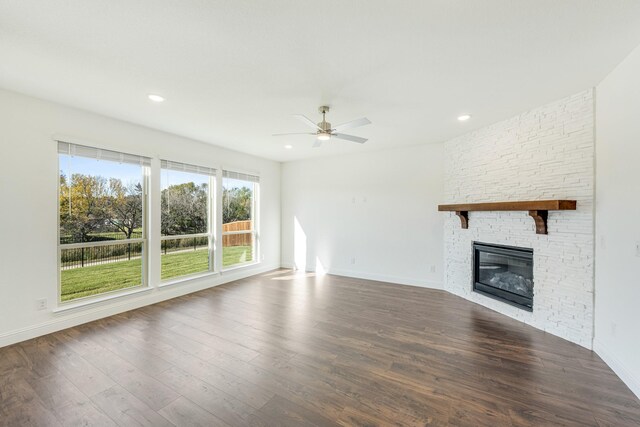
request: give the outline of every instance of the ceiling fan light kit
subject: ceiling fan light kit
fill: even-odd
[[[340,133],[342,130],[366,125],[372,123],[366,118],[362,118],[341,124],[332,129],[331,123],[326,121],[326,115],[329,111],[329,106],[320,106],[319,111],[322,115],[322,121],[316,124],[310,119],[303,115],[293,115],[298,119],[310,127],[314,129],[315,133],[293,133],[275,134],[272,136],[297,135],[314,135],[317,139],[313,146],[315,148],[320,147],[323,141],[330,140],[332,137],[358,143],[363,143],[368,140],[365,138]]]

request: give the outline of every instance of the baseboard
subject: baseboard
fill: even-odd
[[[52,319],[45,322],[0,334],[0,348],[6,346],[75,326],[138,308],[150,305],[191,293],[221,285],[230,282],[280,268],[280,264],[263,265],[259,265],[243,268],[221,273],[213,277],[207,277],[188,280],[169,286],[153,288],[150,292],[124,297],[98,304],[74,309],[67,312],[52,315]]]
[[[330,269],[325,272],[331,274],[348,277],[384,282],[402,285],[414,286],[433,289],[443,289],[443,286],[441,282],[433,282],[420,279],[405,277],[389,275],[373,274],[359,271],[336,269]]]
[[[296,267],[294,263],[286,262],[282,262],[281,264],[281,268],[288,269],[295,269]]]
[[[629,388],[640,400],[640,378],[635,377],[627,367],[610,351],[606,347],[603,343],[596,339],[594,339],[593,349],[603,360],[618,376]]]
[[[325,271],[325,273],[347,277],[371,280],[396,284],[421,287],[433,289],[443,289],[443,283],[408,277],[404,277],[391,275],[374,274],[360,271],[330,268]],[[281,268],[292,269],[296,269],[295,263],[284,261],[281,264]],[[315,272],[315,268],[310,267],[305,270],[308,272]]]

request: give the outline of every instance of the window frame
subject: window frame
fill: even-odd
[[[60,240],[61,235],[60,231],[60,187],[59,180],[61,167],[60,154],[57,151],[57,192],[56,208],[57,242],[57,293],[56,297],[57,307],[84,305],[100,300],[105,300],[150,288],[149,277],[149,223],[150,213],[149,194],[151,166],[141,164],[142,204],[142,237],[133,239],[124,239],[120,241],[105,241],[62,244]],[[67,249],[133,244],[140,243],[142,248],[141,253],[141,283],[134,286],[62,301],[62,250]],[[55,139],[56,144],[63,142],[75,145],[81,145],[99,150],[104,150],[122,153],[118,151],[93,145],[71,142],[67,140]],[[103,160],[108,162],[119,163],[111,160]],[[90,158],[84,156],[77,157]],[[147,156],[138,156],[142,158]]]
[[[216,216],[217,214],[216,205],[218,170],[211,168],[215,172],[209,174],[194,172],[189,172],[208,177],[207,212],[207,231],[203,233],[197,233],[181,235],[173,235],[163,236],[161,230],[160,237],[160,256],[159,263],[160,269],[159,286],[163,286],[175,284],[201,276],[205,276],[218,273],[216,258]],[[209,270],[163,279],[162,278],[162,243],[165,241],[186,239],[199,237],[207,237],[208,245],[208,256]],[[163,161],[174,163],[179,163],[166,160],[161,160],[160,173],[160,180],[162,180],[162,174],[164,170],[170,171],[175,169],[161,167]],[[159,220],[162,221],[162,209],[160,209]],[[163,190],[160,186],[160,199]]]

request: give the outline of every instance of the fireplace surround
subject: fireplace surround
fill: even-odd
[[[444,286],[446,290],[497,312],[588,348],[592,348],[594,303],[593,283],[594,267],[594,105],[594,90],[587,90],[534,109],[514,117],[445,142],[445,189],[443,203],[452,204],[531,200],[576,200],[576,210],[548,211],[547,234],[536,234],[536,227],[527,211],[470,211],[468,229],[461,228],[461,219],[453,212],[444,214],[445,265]],[[532,248],[534,253],[534,311],[525,310],[473,291],[474,273],[472,251],[473,242],[478,242]]]
[[[479,242],[473,242],[473,290],[477,292],[527,311],[533,311],[534,284],[533,277],[533,249],[490,244]]]

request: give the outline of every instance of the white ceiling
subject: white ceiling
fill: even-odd
[[[597,84],[640,42],[640,0],[465,0],[413,1],[193,0],[47,0],[0,0],[0,86],[229,148],[281,161],[425,143],[439,142]],[[319,149],[312,149],[313,136],[272,138],[271,133],[307,131],[305,126],[290,116],[296,112],[318,119],[317,107],[323,103],[333,107],[328,118],[334,125],[366,115],[374,124],[348,132],[371,139],[364,146],[334,139]],[[156,105],[147,99],[148,92],[166,96],[166,102]],[[455,118],[464,111],[474,115],[468,123],[460,123]],[[285,143],[294,145],[292,150],[284,150]]]

